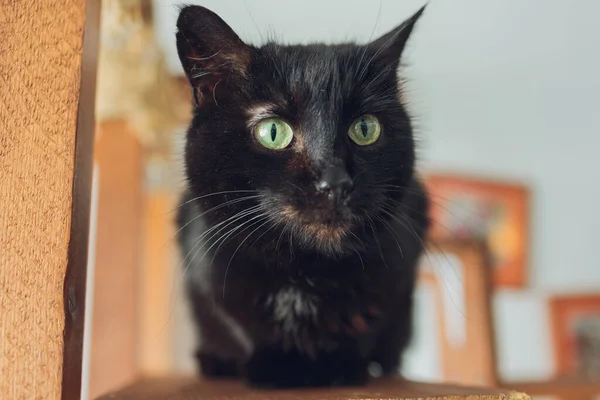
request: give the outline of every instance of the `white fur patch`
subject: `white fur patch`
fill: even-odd
[[[273,315],[274,319],[280,322],[284,330],[293,330],[295,325],[302,321],[310,320],[315,321],[318,312],[317,303],[314,297],[296,287],[291,286],[282,289],[271,299],[273,308]]]

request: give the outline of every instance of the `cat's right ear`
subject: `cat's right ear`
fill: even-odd
[[[400,25],[371,43],[369,45],[375,47],[377,57],[387,64],[397,66],[402,53],[415,25],[425,10],[426,6],[424,6]]]
[[[178,54],[184,70],[193,88],[194,101],[199,105],[206,101],[216,101],[215,91],[218,84],[233,73],[244,76],[250,60],[251,50],[219,16],[206,8],[199,6],[185,6],[181,11],[177,21],[177,32],[176,37]]]

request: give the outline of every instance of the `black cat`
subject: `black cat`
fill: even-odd
[[[202,372],[208,376],[243,376],[252,386],[285,387],[361,384],[367,380],[369,363],[378,363],[385,374],[395,373],[410,336],[416,266],[428,225],[426,194],[414,174],[415,151],[410,119],[403,105],[397,71],[402,51],[423,8],[400,26],[369,44],[286,46],[271,42],[259,48],[245,44],[221,18],[201,6],[186,6],[177,20],[177,49],[194,94],[194,116],[187,134],[185,161],[189,189],[179,209],[178,222],[189,295],[201,339],[197,355]]]

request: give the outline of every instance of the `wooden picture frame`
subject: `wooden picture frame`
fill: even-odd
[[[527,281],[528,213],[529,192],[526,187],[519,184],[455,175],[430,174],[424,178],[431,198],[431,209],[430,214],[433,221],[430,235],[435,240],[454,238],[461,240],[476,239],[484,239],[490,251],[490,260],[492,271],[492,282],[495,287],[524,287]]]
[[[552,328],[554,347],[555,363],[555,374],[559,377],[578,375],[578,365],[579,357],[577,353],[577,344],[575,332],[578,328],[576,325],[585,319],[593,319],[600,322],[600,294],[588,294],[584,295],[562,296],[551,299],[549,306]]]

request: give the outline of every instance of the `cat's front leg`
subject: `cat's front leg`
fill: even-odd
[[[257,349],[248,362],[245,369],[245,378],[249,384],[256,387],[271,388],[284,388],[326,386],[357,385],[364,384],[368,377],[367,361],[358,354],[356,346],[340,346],[333,350],[323,350],[317,351],[316,355],[312,356],[295,349],[286,349],[281,345],[269,345]]]

